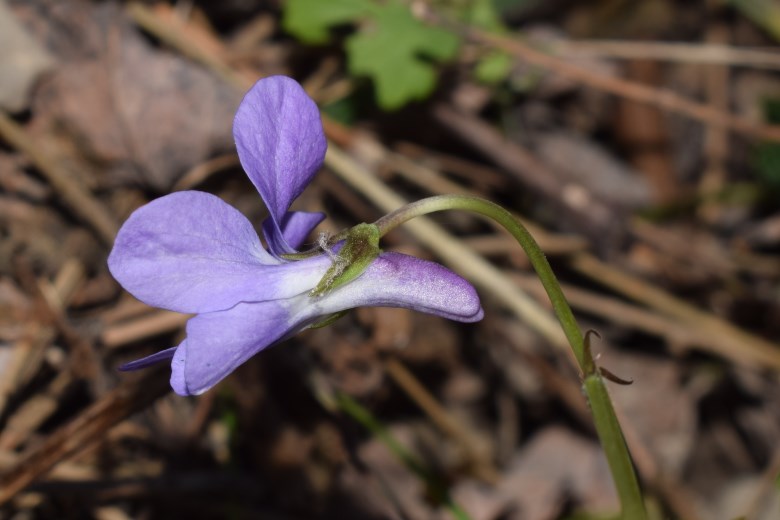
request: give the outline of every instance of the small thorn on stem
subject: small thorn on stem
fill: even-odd
[[[595,336],[599,339],[603,338],[602,337],[598,331],[591,329],[590,329],[585,332],[585,341],[589,343],[590,341],[590,337],[591,335]]]
[[[627,386],[633,384],[633,380],[625,379],[619,377],[607,369],[596,365],[596,361],[601,358],[601,352],[595,356],[592,355],[591,346],[591,336],[595,336],[601,340],[601,336],[596,330],[587,330],[584,336],[584,346],[586,355],[587,365],[586,375],[591,375],[597,372],[606,379],[614,383]]]
[[[626,386],[633,384],[633,379],[624,379],[619,377],[607,369],[603,367],[599,367],[600,374],[606,379],[614,383]]]

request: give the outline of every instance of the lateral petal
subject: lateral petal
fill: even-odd
[[[329,260],[324,257],[315,257],[297,262],[281,263],[264,250],[252,225],[240,212],[214,195],[195,191],[186,191],[171,194],[151,202],[135,211],[120,229],[108,261],[110,271],[123,287],[140,300],[150,305],[186,313],[212,312],[227,309],[242,301],[261,301],[288,297],[308,291],[317,283],[329,266]]]

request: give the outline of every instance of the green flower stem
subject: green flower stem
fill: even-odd
[[[586,363],[583,338],[578,325],[548,262],[534,239],[522,224],[504,208],[490,201],[465,195],[440,195],[414,202],[381,218],[375,222],[381,237],[394,228],[414,218],[435,212],[450,210],[465,210],[485,216],[500,224],[511,233],[525,251],[542,282],[573,351],[578,363],[584,372]]]
[[[604,380],[599,373],[596,371],[585,377],[584,387],[590,406],[597,432],[603,446],[621,503],[621,515],[624,520],[645,520],[647,516],[639,487],[632,463],[623,436],[622,431],[611,402]]]
[[[527,254],[551,301],[556,315],[583,374],[585,391],[593,414],[597,432],[604,449],[620,499],[623,520],[643,520],[647,518],[642,497],[627,447],[606,388],[568,303],[552,270],[543,252],[525,227],[509,212],[497,204],[480,198],[462,195],[442,195],[428,198],[409,204],[375,221],[381,236],[413,218],[440,211],[451,210],[465,210],[490,218],[503,226],[518,242]]]
[[[429,492],[433,494],[435,498],[447,508],[455,520],[472,520],[468,513],[452,499],[447,490],[424,466],[416,457],[407,450],[372,413],[347,394],[342,392],[337,392],[334,396],[335,403],[341,410],[363,426],[384,443],[397,459],[401,461],[405,466],[419,477],[428,487]]]

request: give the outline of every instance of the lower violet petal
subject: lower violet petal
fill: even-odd
[[[398,253],[388,252],[380,255],[357,279],[327,294],[314,303],[323,315],[361,306],[382,306],[407,308],[463,322],[475,322],[483,318],[483,312],[478,295],[470,283],[450,270],[436,263]]]
[[[254,303],[242,303],[229,310],[198,315],[187,323],[187,338],[178,348],[173,358],[171,383],[175,392],[181,395],[197,395],[205,392],[258,352],[297,331],[305,325],[293,317],[295,313],[294,303],[302,299],[298,298],[289,300]]]

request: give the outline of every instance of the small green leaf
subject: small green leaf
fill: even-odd
[[[512,57],[505,53],[500,51],[494,51],[481,58],[474,69],[474,74],[477,79],[482,82],[491,85],[498,84],[506,79],[511,69],[512,63]]]
[[[357,32],[347,38],[345,44],[350,74],[368,76],[374,81],[378,105],[387,110],[397,109],[409,101],[424,98],[432,92],[436,83],[436,71],[430,61],[444,61],[453,58],[459,45],[458,37],[446,30],[426,25],[413,16],[407,5],[399,0],[388,0],[384,2],[373,0],[288,0],[284,7],[283,28],[303,41],[312,44],[322,44],[328,42],[331,27],[346,24],[357,24]],[[490,11],[484,11],[481,16],[489,18]]]
[[[323,44],[329,40],[329,31],[331,27],[352,22],[372,12],[374,7],[371,0],[288,0],[285,5],[282,24],[284,29],[305,43],[314,44]]]
[[[506,26],[504,25],[493,1],[494,0],[473,0],[467,15],[467,22],[492,32],[497,33],[502,33],[507,32]]]
[[[513,58],[508,54],[501,51],[492,50],[482,57],[477,63],[474,70],[474,75],[477,80],[489,85],[496,85],[507,79],[511,69]],[[500,17],[493,0],[473,0],[469,10],[466,14],[466,22],[496,34],[502,35],[510,33]]]
[[[448,31],[438,28],[426,26],[414,17],[406,6],[396,3],[391,3],[381,7],[374,19],[363,27],[360,32],[350,37],[346,43],[350,72],[355,75],[366,75],[374,79],[378,103],[384,109],[393,110],[412,100],[422,99],[431,93],[436,83],[435,68],[422,57],[444,60],[454,57],[458,47],[458,39]]]

